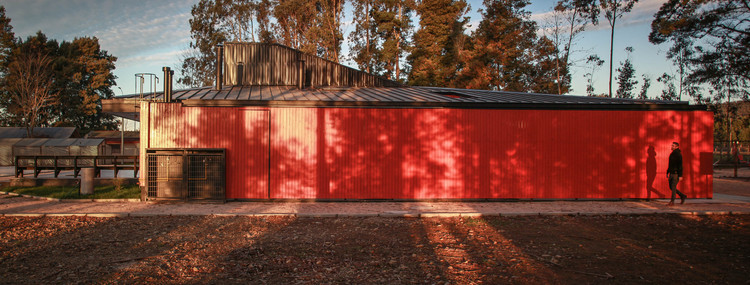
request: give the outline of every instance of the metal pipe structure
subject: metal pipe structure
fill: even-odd
[[[216,46],[217,59],[216,64],[216,80],[215,87],[218,92],[222,89],[223,79],[223,45],[220,44]]]
[[[237,81],[236,85],[242,86],[244,82],[244,65],[242,62],[238,62],[237,65],[236,75],[237,77]]]
[[[305,74],[306,76],[305,67],[305,61],[303,60],[299,60],[298,63],[299,63],[298,72],[299,73],[298,78],[298,87],[299,89],[303,89],[305,86],[305,80],[306,82]]]
[[[171,102],[172,84],[172,77],[173,71],[168,67],[163,67],[162,69],[164,73],[164,85],[163,83],[164,93],[163,91],[164,96],[163,101],[166,102]]]
[[[173,78],[174,72],[173,70],[169,70],[169,82],[168,80],[169,87],[169,91],[168,102],[172,102],[173,88]]]
[[[141,99],[143,99],[144,91],[145,77],[149,77],[149,83],[150,85],[148,90],[152,95],[156,93],[155,87],[156,89],[156,84],[158,84],[159,80],[158,76],[155,75],[157,74],[149,73],[136,73],[135,76],[136,80],[135,81],[135,90],[139,90],[140,98]]]

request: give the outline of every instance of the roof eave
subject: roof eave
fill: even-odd
[[[311,101],[297,100],[293,101],[275,100],[215,100],[188,99],[179,101],[186,106],[219,107],[253,106],[262,107],[341,107],[370,108],[445,108],[468,109],[519,109],[544,110],[667,110],[704,111],[709,109],[706,105],[640,103],[628,104],[585,104],[563,103],[489,103],[467,102],[407,102],[353,101]]]

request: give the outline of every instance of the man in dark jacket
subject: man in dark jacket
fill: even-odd
[[[681,200],[681,204],[684,204],[686,197],[686,195],[681,192],[677,189],[677,185],[679,181],[683,174],[683,168],[682,157],[678,142],[673,142],[671,148],[672,152],[669,157],[669,162],[667,172],[667,176],[670,188],[672,192],[670,201],[667,206],[673,206],[676,194],[680,196]]]

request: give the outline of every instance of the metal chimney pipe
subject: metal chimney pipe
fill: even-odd
[[[171,80],[170,79],[170,68],[168,67],[163,67],[162,69],[164,73],[163,93],[163,101],[165,102],[169,102],[168,99],[170,87],[169,84]]]
[[[242,86],[244,82],[244,65],[242,62],[238,62],[237,65],[237,70],[236,74],[237,78],[237,85]]]
[[[173,78],[174,72],[173,70],[169,70],[169,84],[168,82],[169,87],[169,91],[168,102],[172,102],[173,88]]]
[[[216,46],[217,59],[216,64],[216,90],[219,91],[222,89],[223,79],[223,46],[220,44]]]
[[[298,87],[299,89],[303,89],[305,87],[305,83],[306,79],[305,76],[306,76],[305,67],[305,61],[303,60],[299,60],[298,62],[299,66],[298,73]]]

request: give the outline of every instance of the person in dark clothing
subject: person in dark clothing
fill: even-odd
[[[673,142],[671,147],[672,151],[669,157],[669,162],[667,172],[667,177],[669,184],[669,186],[672,192],[670,201],[667,206],[674,206],[675,195],[679,195],[681,200],[681,204],[684,204],[686,197],[686,195],[681,192],[677,189],[677,185],[679,181],[683,174],[683,167],[681,151],[679,148],[679,142]]]

